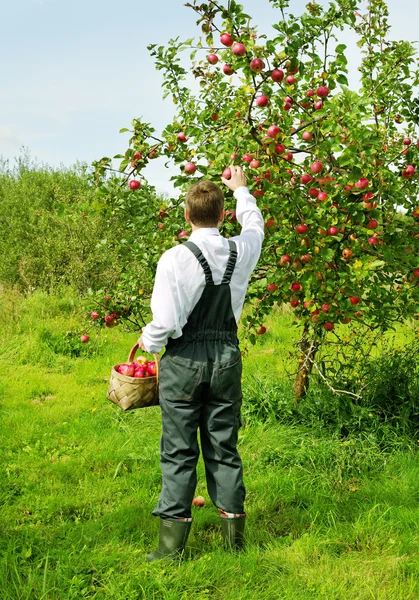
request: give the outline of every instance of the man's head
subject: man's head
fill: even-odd
[[[209,181],[203,180],[191,186],[186,196],[185,207],[185,217],[195,228],[210,227],[218,227],[224,217],[224,195],[221,189],[217,185]]]

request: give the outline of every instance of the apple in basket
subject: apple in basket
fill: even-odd
[[[147,368],[148,363],[148,359],[144,356],[139,356],[136,360],[135,362],[141,366],[142,366],[145,368]]]
[[[123,375],[131,377],[135,376],[134,375],[135,367],[133,363],[122,363],[118,368],[118,372]]]
[[[147,370],[149,376],[156,376],[157,372],[156,363],[155,361],[152,361],[148,363]]]
[[[144,378],[148,376],[147,370],[144,366],[137,364],[139,363],[134,363],[134,372],[133,376],[136,378]]]

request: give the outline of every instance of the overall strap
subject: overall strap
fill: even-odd
[[[231,280],[232,275],[234,271],[237,259],[237,251],[236,244],[233,240],[228,240],[230,251],[229,259],[227,265],[221,284],[229,284]]]
[[[195,256],[201,265],[204,271],[206,283],[206,285],[214,285],[212,274],[211,270],[209,265],[198,246],[190,241],[186,241],[183,245],[187,247]]]

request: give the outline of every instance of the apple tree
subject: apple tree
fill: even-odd
[[[352,344],[380,334],[402,319],[415,315],[419,291],[419,226],[417,125],[419,121],[418,70],[416,54],[409,41],[391,41],[387,7],[383,0],[369,0],[365,6],[355,0],[337,0],[327,8],[313,2],[300,17],[289,14],[289,0],[270,0],[279,15],[270,37],[260,32],[238,2],[193,0],[185,5],[195,12],[201,38],[169,41],[166,46],[149,46],[157,69],[163,72],[163,94],[176,104],[176,117],[160,133],[137,117],[131,124],[128,150],[114,158],[121,161],[115,174],[109,157],[93,163],[98,203],[112,214],[121,210],[131,237],[131,258],[122,274],[118,297],[130,296],[125,316],[136,321],[148,305],[156,262],[165,249],[187,238],[181,204],[187,188],[201,177],[219,183],[222,173],[227,178],[229,164],[242,165],[265,219],[266,236],[261,258],[250,284],[248,296],[252,309],[247,312],[243,322],[251,343],[267,331],[263,320],[275,304],[289,304],[301,331],[295,387],[296,399],[305,395],[314,366],[321,373],[316,357],[326,356],[331,347],[345,348],[345,361]],[[178,169],[172,181],[181,198],[160,202],[143,174],[148,162],[160,157]],[[362,53],[359,89],[350,89],[348,78],[349,52],[341,40],[343,30],[355,36]],[[227,216],[221,233],[230,237],[240,231],[235,219],[232,196],[226,192]],[[326,360],[331,374],[340,366]]]

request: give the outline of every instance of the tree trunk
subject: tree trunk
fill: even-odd
[[[310,375],[312,371],[315,357],[320,344],[320,341],[315,332],[306,324],[304,327],[303,333],[298,345],[299,346],[300,354],[298,369],[294,386],[295,399],[297,403],[306,396],[309,386]],[[310,329],[312,334],[311,336],[309,335]]]

